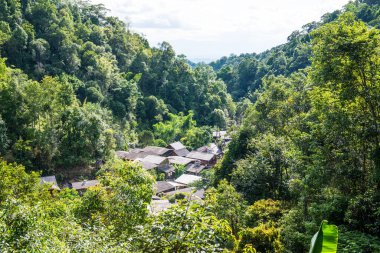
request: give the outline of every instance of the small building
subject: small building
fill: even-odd
[[[51,191],[56,190],[60,191],[61,190],[57,183],[56,177],[53,175],[54,176],[49,176],[41,177],[40,180],[40,184],[51,184],[51,186],[49,190]]]
[[[211,166],[215,164],[216,162],[216,155],[210,153],[206,153],[197,151],[191,151],[186,157],[188,158],[195,159],[200,161],[202,165],[209,166]]]
[[[100,182],[97,180],[85,180],[83,181],[77,182],[73,182],[69,185],[71,189],[73,189],[77,190],[80,195],[88,189],[88,188],[98,186],[96,185],[100,185]]]
[[[185,157],[190,151],[180,142],[177,142],[169,144],[167,148],[170,149],[172,149],[176,156]]]
[[[135,160],[137,163],[141,165],[143,169],[147,170],[151,170],[159,168],[157,167],[159,166],[155,164],[148,161],[146,161],[143,159],[141,159],[139,158]]]
[[[194,199],[194,197],[198,198],[203,200],[205,196],[204,197],[205,190],[203,189],[197,190],[196,188],[192,187],[188,187],[186,188],[180,189],[173,191],[166,192],[164,195],[168,196],[172,196],[179,193],[186,193],[190,195],[191,196],[190,199]]]
[[[170,165],[168,157],[164,157],[155,155],[149,155],[144,158],[140,159],[140,158],[135,160],[143,166],[143,168],[148,169],[146,170],[156,169],[156,171],[165,173],[165,177],[168,178],[174,177],[175,169],[174,167]]]
[[[206,166],[201,164],[200,161],[196,161],[196,162],[191,164],[187,167],[186,172],[188,174],[195,175],[199,175],[205,168],[206,170]]]
[[[161,156],[166,157],[173,155],[174,155],[174,153],[172,149],[169,149],[161,147],[152,146],[148,146],[141,150],[143,150],[143,152],[153,155]]]
[[[176,186],[169,183],[170,182],[164,181],[157,181],[155,185],[155,191],[156,195],[163,193],[172,191],[176,190]]]
[[[221,156],[223,153],[221,149],[214,143],[210,143],[209,145],[203,146],[197,149],[196,151],[204,153],[208,153],[213,154],[217,156]]]
[[[144,152],[144,150],[142,149],[132,149],[129,151],[116,151],[116,154],[118,158],[124,160],[133,161],[139,158],[144,158],[147,156],[153,154],[151,153]]]
[[[197,161],[194,159],[189,158],[185,157],[177,156],[169,156],[168,159],[169,159],[169,163],[175,165],[181,165],[186,167],[187,166]]]
[[[202,180],[202,177],[188,174],[182,174],[180,177],[175,180],[175,182],[186,185],[188,185]]]

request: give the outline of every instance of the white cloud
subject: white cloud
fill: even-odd
[[[216,58],[233,53],[260,52],[285,42],[288,35],[293,31],[301,28],[301,26],[312,21],[318,21],[323,14],[341,8],[349,0],[237,0],[231,1],[221,0],[98,0],[91,0],[95,3],[104,3],[106,7],[110,9],[112,14],[130,23],[130,27],[135,31],[145,35],[153,46],[163,41],[167,41],[172,44],[177,53],[187,55],[190,59],[197,58]]]

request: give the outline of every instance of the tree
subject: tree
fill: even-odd
[[[202,251],[207,252],[223,252],[227,250],[232,250],[235,248],[236,240],[232,234],[230,228],[226,222],[218,219],[208,212],[202,207],[196,204],[189,203],[185,204],[180,204],[158,214],[151,225],[146,227],[143,237],[137,239],[141,241],[141,245],[138,249],[144,252],[198,252]]]
[[[246,207],[245,202],[241,194],[236,191],[226,180],[222,180],[219,184],[217,188],[212,188],[207,191],[205,200],[206,204],[210,209],[215,214],[217,218],[226,220],[229,224],[233,233],[236,237],[244,222],[243,218]]]
[[[372,172],[373,178],[380,188],[380,160],[375,158],[380,152],[380,136],[379,131],[380,117],[379,110],[380,106],[379,102],[380,94],[380,74],[379,69],[380,65],[379,54],[380,40],[379,31],[374,29],[369,29],[362,21],[356,21],[352,13],[346,13],[337,20],[320,28],[313,33],[313,50],[314,52],[312,77],[317,86],[316,92],[322,92],[321,95],[330,98],[329,103],[333,102],[335,106],[334,111],[340,110],[338,115],[341,116],[341,120],[334,123],[344,127],[342,131],[349,131],[352,136],[358,137],[362,150],[367,150],[362,155],[367,157],[360,164],[363,173]],[[374,164],[373,168],[367,161],[373,159]],[[353,139],[345,134],[341,137]],[[367,180],[369,175],[363,175]],[[364,130],[367,134],[363,135]],[[360,125],[361,129],[356,127]]]

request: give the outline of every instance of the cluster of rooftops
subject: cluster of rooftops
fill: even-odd
[[[204,180],[199,174],[204,170],[206,170],[214,166],[216,162],[223,154],[222,148],[214,143],[201,147],[196,150],[190,152],[181,142],[175,142],[165,147],[148,146],[144,148],[137,148],[126,151],[116,151],[116,154],[119,159],[135,162],[141,165],[144,169],[149,171],[154,170],[158,173],[163,173],[166,181],[157,181],[155,187],[155,194],[152,201],[151,210],[154,213],[161,211],[169,207],[171,204],[166,198],[179,193],[189,193],[191,198],[200,200],[204,198],[204,190],[198,190],[190,186],[195,182]],[[86,180],[77,182],[70,182],[67,187],[77,190],[81,195],[86,189],[100,184],[98,180]],[[51,183],[51,190],[60,190],[55,176],[49,176],[45,177],[41,177],[41,183]],[[230,140],[225,131],[213,132],[214,139],[222,139],[225,146]],[[175,179],[175,172],[176,166],[183,166],[184,170],[183,174]]]

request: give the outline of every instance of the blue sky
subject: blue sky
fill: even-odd
[[[174,48],[177,54],[184,54],[191,60],[207,60],[215,59],[233,54],[261,52],[274,46],[284,43],[292,31],[299,29],[305,24],[314,21],[318,21],[323,14],[339,9],[349,0],[235,0],[231,1],[219,0],[92,0],[93,3],[103,3],[111,11],[111,15],[114,15],[127,22],[132,30],[144,35],[153,47],[163,41],[169,42]]]

